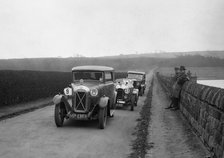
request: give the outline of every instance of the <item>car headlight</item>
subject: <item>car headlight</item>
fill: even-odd
[[[67,87],[67,88],[64,89],[64,94],[67,96],[71,96],[72,94],[72,88]]]
[[[127,94],[131,91],[127,88],[124,90],[126,94]]]
[[[138,94],[138,91],[140,90],[136,89],[133,89],[133,94]]]
[[[93,96],[97,96],[98,94],[98,90],[95,88],[94,88],[90,90],[90,95]]]
[[[116,89],[120,88],[120,85],[118,85],[115,87]]]

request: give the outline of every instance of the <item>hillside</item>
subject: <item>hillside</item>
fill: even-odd
[[[175,58],[179,56],[184,56],[189,55],[193,56],[194,55],[199,55],[207,57],[214,57],[224,59],[224,51],[192,51],[188,52],[166,52],[150,53],[145,53],[141,54],[135,53],[137,54],[131,54],[125,55],[121,54],[118,56],[112,56],[102,57],[105,58],[131,58],[142,57],[159,58]]]
[[[101,65],[114,67],[116,71],[122,71],[131,69],[134,70],[138,70],[136,69],[142,70],[147,69],[151,66],[156,64],[161,61],[161,59],[147,58],[140,58],[142,57],[134,58],[111,58],[113,59],[107,58],[85,58],[81,57],[83,58],[43,58],[21,59],[16,59],[0,60],[0,70],[25,70],[46,71],[63,71],[67,72],[72,70],[70,69],[75,66],[86,65]]]
[[[72,67],[76,66],[85,65],[103,65],[113,67],[117,71],[135,70],[139,70],[148,71],[149,67],[155,66],[164,67],[171,67],[183,65],[187,66],[198,67],[224,67],[224,60],[221,56],[224,56],[221,52],[215,54],[220,57],[221,58],[208,56],[210,54],[203,51],[204,55],[185,55],[175,54],[177,55],[172,57],[164,56],[161,52],[160,56],[153,56],[152,53],[150,58],[150,56],[138,55],[134,56],[130,55],[125,56],[125,55],[110,57],[102,57],[92,58],[82,57],[60,58],[34,58],[18,59],[14,59],[0,60],[0,70],[23,70],[46,71],[56,71],[71,72]]]

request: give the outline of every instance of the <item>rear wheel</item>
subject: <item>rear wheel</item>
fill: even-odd
[[[107,107],[103,108],[100,108],[99,111],[99,127],[100,129],[104,129],[106,127],[107,115]]]
[[[56,104],[55,107],[55,111],[54,115],[55,123],[57,127],[62,127],[64,122],[65,114],[65,109],[60,105],[62,104]]]
[[[143,88],[141,88],[139,94],[141,96],[142,96],[144,92],[143,93]]]
[[[137,106],[138,99],[138,95],[135,95],[135,106]]]
[[[131,111],[134,111],[135,101],[135,96],[133,95],[131,99]]]

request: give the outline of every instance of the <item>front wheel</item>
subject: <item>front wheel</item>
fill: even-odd
[[[144,91],[143,93],[143,88],[141,88],[139,94],[140,96],[144,96],[143,95]]]
[[[104,129],[106,127],[107,115],[107,107],[103,108],[100,108],[99,111],[99,127],[100,129]]]
[[[145,92],[145,86],[143,89],[143,95]]]
[[[65,109],[61,107],[61,105],[60,104],[56,104],[55,107],[54,117],[56,126],[58,127],[62,127],[64,122],[65,114]]]

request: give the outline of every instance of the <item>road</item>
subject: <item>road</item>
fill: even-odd
[[[65,157],[82,158],[119,158],[127,157],[131,152],[131,141],[136,137],[132,134],[137,123],[136,121],[139,116],[139,112],[144,102],[145,98],[144,96],[139,98],[138,105],[133,112],[128,109],[117,109],[113,118],[108,119],[107,125],[105,129],[101,130],[97,128],[98,122],[96,121],[80,121],[70,120],[66,122],[62,128],[56,128],[54,121],[54,106],[50,106],[25,114],[9,119],[4,120],[0,122],[0,157],[3,158],[44,158],[61,158]],[[151,79],[152,74],[150,73],[147,79]]]

